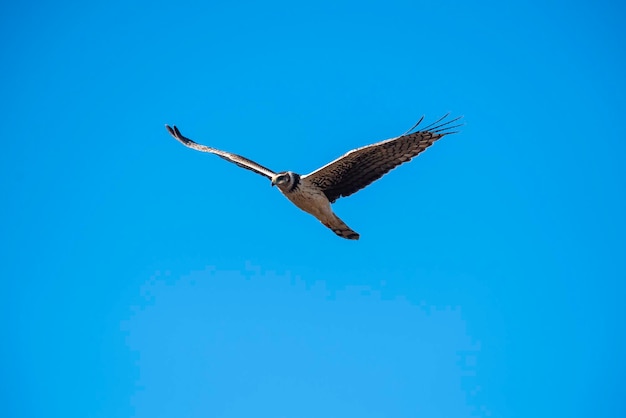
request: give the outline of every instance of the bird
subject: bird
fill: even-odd
[[[432,145],[436,141],[447,135],[457,133],[454,129],[462,125],[459,121],[462,116],[447,120],[449,113],[420,130],[416,130],[424,119],[424,115],[410,129],[400,136],[351,150],[333,161],[306,175],[302,175],[292,171],[275,172],[245,157],[197,143],[181,134],[176,126],[164,125],[171,136],[186,146],[195,150],[214,154],[238,166],[261,175],[271,180],[271,185],[276,186],[281,193],[300,209],[312,215],[338,236],[350,240],[358,240],[361,235],[352,229],[333,212],[331,204],[341,197],[347,197],[364,188],[398,166],[410,160]]]

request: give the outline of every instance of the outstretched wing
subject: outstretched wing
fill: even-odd
[[[321,188],[331,203],[340,197],[348,196],[367,186],[397,166],[412,159],[439,139],[448,134],[457,133],[450,130],[462,125],[453,123],[462,118],[460,117],[444,122],[442,121],[449,115],[447,114],[435,122],[419,131],[411,132],[423,121],[423,117],[404,135],[350,151],[341,157],[303,177]]]
[[[172,136],[184,145],[193,149],[214,154],[245,169],[252,171],[271,179],[276,173],[253,161],[239,155],[223,151],[203,145],[197,143],[182,135],[176,126],[170,127],[169,125],[165,125],[166,128]]]

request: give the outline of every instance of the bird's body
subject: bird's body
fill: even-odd
[[[307,175],[300,175],[291,171],[276,173],[244,157],[199,144],[183,136],[176,127],[166,126],[171,135],[186,146],[201,151],[215,154],[242,167],[269,178],[288,199],[302,210],[312,215],[339,236],[348,239],[358,239],[360,235],[348,227],[331,209],[331,204],[340,197],[350,195],[378,179],[392,169],[416,156],[443,136],[453,133],[449,130],[460,125],[450,125],[461,118],[457,118],[441,123],[447,115],[422,130],[410,133],[394,138],[350,151],[341,157]],[[416,128],[423,119],[422,118],[409,132]]]
[[[345,238],[352,239],[359,239],[359,234],[352,230],[339,218],[332,212],[330,201],[323,191],[307,177],[303,177],[291,172],[286,172],[289,177],[288,183],[276,184],[282,194],[286,197],[300,209],[314,216],[323,224],[338,235]]]

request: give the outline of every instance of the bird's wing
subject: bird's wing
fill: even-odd
[[[453,123],[462,118],[460,117],[443,122],[448,115],[444,116],[435,122],[419,131],[411,132],[422,122],[423,117],[404,135],[374,144],[352,150],[334,161],[303,177],[321,188],[331,203],[341,197],[348,196],[367,186],[397,166],[412,159],[439,139],[448,134],[457,133],[450,130],[462,125]]]
[[[176,139],[184,145],[193,149],[214,154],[245,169],[252,171],[271,179],[276,173],[253,161],[239,155],[223,151],[203,145],[197,143],[182,135],[176,126],[170,127],[169,125],[165,125],[170,134]]]

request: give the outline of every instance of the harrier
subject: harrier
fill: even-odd
[[[375,181],[394,168],[416,156],[445,135],[457,133],[451,130],[462,125],[456,123],[461,117],[445,121],[446,115],[421,130],[415,130],[423,120],[423,116],[409,131],[401,136],[352,150],[326,165],[306,175],[301,175],[291,171],[286,171],[277,173],[245,157],[199,144],[183,136],[176,126],[165,126],[172,136],[184,145],[193,149],[214,154],[241,167],[257,173],[270,179],[272,186],[277,186],[281,193],[302,210],[314,216],[340,237],[353,240],[359,239],[359,234],[347,226],[331,209],[331,204],[339,198],[351,195]]]

